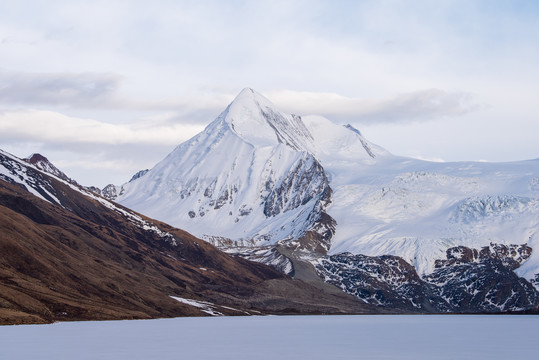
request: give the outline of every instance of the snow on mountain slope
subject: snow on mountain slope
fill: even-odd
[[[180,226],[196,235],[217,243],[238,246],[263,246],[283,240],[297,239],[314,229],[326,233],[331,230],[326,226],[317,226],[331,193],[327,176],[314,153],[330,150],[319,146],[299,116],[281,113],[265,98],[251,89],[244,89],[222,114],[201,133],[178,147],[162,161],[141,178],[124,185],[124,193],[116,200],[124,205],[174,225]],[[352,136],[356,136],[355,132],[345,129]],[[372,160],[362,146],[365,156]],[[327,244],[320,252],[327,252]]]
[[[59,205],[61,204],[60,200],[53,194],[52,187],[46,180],[42,180],[39,176],[35,176],[42,170],[29,163],[25,164],[22,160],[0,149],[0,179],[12,183],[20,184],[26,188],[29,192],[43,200]]]
[[[218,118],[228,124],[236,134],[248,143],[256,147],[273,146],[279,143],[285,144],[295,150],[299,151],[304,150],[312,144],[312,136],[307,129],[299,116],[285,114],[277,110],[273,104],[267,99],[250,88],[245,88]]]
[[[360,132],[351,125],[342,126],[338,125],[323,117],[314,115],[311,115],[302,117],[303,122],[313,137],[313,141],[307,149],[317,157],[323,163],[335,163],[346,161],[360,161],[364,164],[375,164],[379,158],[391,156],[388,151],[370,142],[362,136]]]
[[[328,212],[338,223],[330,252],[334,254],[346,251],[374,256],[391,254],[401,256],[416,267],[421,274],[432,272],[435,259],[443,258],[447,248],[462,245],[479,248],[492,243],[537,245],[534,235],[539,227],[539,211],[537,194],[528,186],[539,173],[539,160],[500,164],[490,163],[434,163],[395,157],[366,167],[357,163],[355,181],[349,184],[341,180],[342,173],[330,176],[334,195]],[[534,272],[539,272],[536,251],[529,261],[536,264]],[[325,169],[333,175],[331,164],[327,166],[322,162]],[[344,177],[347,181],[354,176],[344,173]]]

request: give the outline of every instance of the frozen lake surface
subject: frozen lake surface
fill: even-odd
[[[539,352],[539,316],[461,316],[444,315],[414,316],[370,316],[286,316],[187,318],[129,321],[84,322],[59,323],[47,325],[0,326],[0,359],[131,359],[295,359],[486,359],[535,358]]]

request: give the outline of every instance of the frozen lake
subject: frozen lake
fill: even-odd
[[[539,316],[454,316],[450,315],[406,316],[286,316],[187,318],[129,321],[85,322],[60,323],[46,325],[0,326],[0,359],[78,359],[146,359],[325,359],[486,359],[535,358],[539,352]]]

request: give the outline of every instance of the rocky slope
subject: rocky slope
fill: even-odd
[[[495,312],[516,312],[536,308],[539,301],[539,293],[530,282],[518,277],[513,271],[531,255],[531,249],[527,246],[511,246],[492,244],[479,250],[461,246],[448,249],[446,260],[437,260],[434,271],[421,278],[413,267],[400,257],[388,255],[374,257],[344,253],[321,258],[316,261],[316,268],[326,281],[340,287],[346,292],[354,295],[369,303],[379,304],[389,308],[414,309],[426,312],[463,312],[467,313],[478,312],[490,313]]]

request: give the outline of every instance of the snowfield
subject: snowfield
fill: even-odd
[[[55,359],[104,359],[162,359],[336,359],[482,359],[535,358],[539,349],[539,343],[536,338],[539,325],[539,316],[465,316],[441,315],[419,316],[286,316],[187,318],[130,321],[78,322],[44,325],[0,326],[0,359]]]

